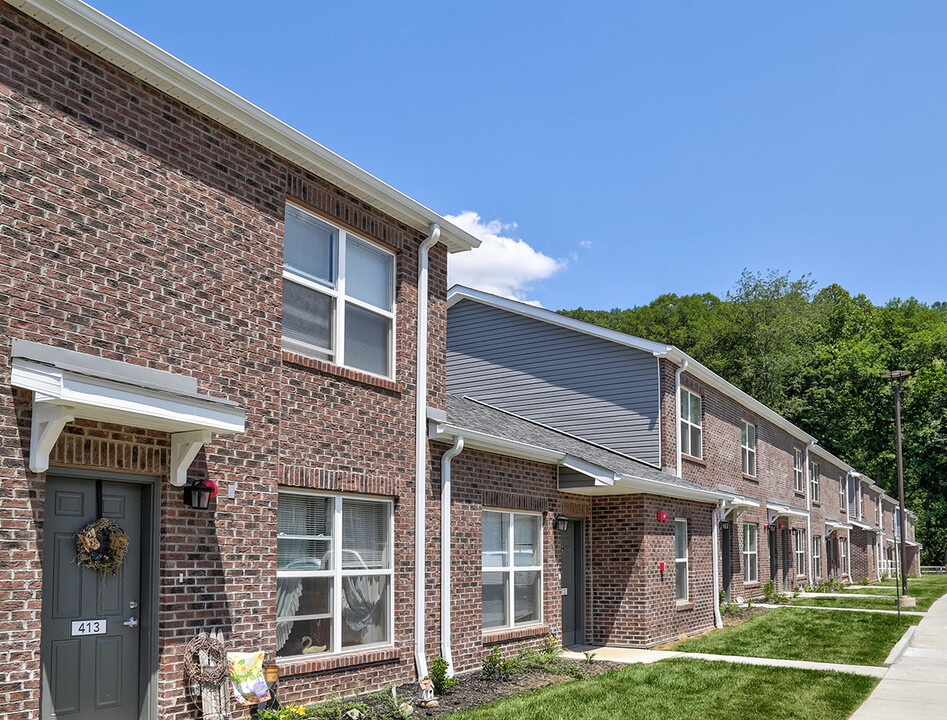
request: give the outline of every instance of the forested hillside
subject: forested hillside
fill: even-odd
[[[922,564],[943,564],[947,545],[947,304],[894,299],[882,306],[873,305],[864,295],[853,296],[834,283],[817,291],[811,278],[778,273],[756,274],[745,271],[724,299],[711,295],[662,295],[646,306],[606,311],[578,309],[561,312],[571,317],[660,342],[673,344],[820,439],[820,444],[874,479],[891,495],[897,498],[893,396],[889,384],[878,375],[894,368],[912,371],[902,394],[906,505],[918,515],[917,538],[923,545]]]

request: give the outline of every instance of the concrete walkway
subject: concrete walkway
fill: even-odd
[[[880,678],[885,676],[887,668],[868,666],[781,659],[669,651],[647,650],[612,647],[598,647],[588,646],[563,652],[564,657],[581,660],[585,658],[584,651],[595,652],[595,660],[600,660],[628,664],[640,663],[646,664],[677,657],[776,667],[786,667],[839,672],[870,676]]]
[[[903,655],[889,670],[871,695],[852,716],[849,720],[886,720],[906,717],[912,720],[943,720],[947,715],[947,595],[933,604],[922,621],[918,625]]]

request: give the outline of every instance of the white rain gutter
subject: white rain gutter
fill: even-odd
[[[681,379],[682,373],[686,370],[689,364],[689,359],[684,358],[682,365],[675,371],[675,391],[676,413],[676,473],[678,477],[682,477],[682,453],[681,430],[681,399],[680,401]]]
[[[811,511],[812,507],[811,492],[811,476],[810,451],[816,442],[813,441],[807,444],[805,451],[805,467],[806,489],[806,507],[810,514],[807,518],[806,552],[807,562],[807,575],[810,587],[814,584],[812,569],[812,548],[813,542],[811,530]]]
[[[450,610],[451,592],[451,565],[450,561],[451,543],[451,460],[464,449],[464,436],[457,435],[454,444],[442,457],[441,462],[441,621],[441,655],[447,664],[447,677],[454,677],[454,671],[451,648],[451,614]]]
[[[424,650],[426,634],[425,621],[425,556],[426,548],[425,537],[426,529],[425,524],[427,420],[428,318],[428,305],[429,283],[428,277],[429,251],[440,239],[441,229],[435,222],[431,227],[431,235],[420,244],[418,262],[419,269],[417,299],[417,343],[415,469],[415,616],[414,620],[415,644],[415,660],[419,681],[429,674]]]
[[[713,605],[714,611],[715,627],[722,628],[723,626],[720,608],[718,563],[719,559],[719,524],[722,512],[726,501],[721,500],[712,513],[712,564],[713,586]]]

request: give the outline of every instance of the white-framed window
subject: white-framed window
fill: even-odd
[[[681,386],[680,393],[681,415],[680,420],[681,452],[697,459],[702,459],[702,400],[701,396]]]
[[[756,462],[756,427],[747,421],[741,421],[741,440],[742,470],[743,474],[751,477],[755,477],[757,473]]]
[[[794,488],[796,492],[805,493],[804,462],[804,452],[797,448],[794,451],[794,467],[793,471],[794,477]]]
[[[394,316],[395,258],[394,254],[320,218],[295,204],[287,203],[285,209],[282,336],[284,348],[384,377],[392,377],[394,365]]]
[[[482,516],[482,626],[485,630],[540,623],[542,619],[542,578],[543,574],[542,531],[542,515],[533,513],[524,513],[495,510],[484,510]]]
[[[821,577],[822,573],[821,560],[821,536],[813,536],[812,541],[812,570],[813,578]]]
[[[796,575],[804,575],[806,571],[805,562],[805,530],[797,528],[792,530],[794,542],[796,571]]]
[[[353,496],[327,495],[298,491],[280,491],[278,497],[277,570],[277,656],[347,652],[361,648],[391,645],[393,632],[393,505],[391,501]]]
[[[687,601],[689,589],[688,586],[688,532],[686,519],[675,518],[675,555],[676,577],[676,601]]]
[[[814,462],[810,462],[810,490],[811,502],[820,502],[820,471],[819,464]]]
[[[845,511],[846,507],[846,496],[845,498],[846,487],[845,478],[840,476],[839,481],[839,511]]]
[[[758,582],[758,550],[757,541],[758,529],[755,524],[747,523],[743,525],[743,550],[744,578],[745,582]]]
[[[848,558],[848,540],[845,538],[839,538],[839,549],[840,559],[839,570],[842,575],[849,573]]]

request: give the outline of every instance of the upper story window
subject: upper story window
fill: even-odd
[[[756,427],[745,421],[741,421],[742,433],[741,439],[742,461],[742,471],[744,475],[754,477],[757,475],[756,458]]]
[[[851,519],[857,517],[858,499],[858,480],[852,475],[848,475],[848,502],[847,500],[848,515]]]
[[[284,346],[293,350],[380,376],[391,377],[394,363],[394,279],[395,259],[393,254],[319,218],[314,214],[292,204],[286,204],[285,216],[282,332]]]
[[[805,493],[804,464],[804,456],[803,451],[798,448],[794,450],[794,468],[793,472],[794,476],[794,488],[796,492]]]
[[[846,487],[845,479],[841,476],[839,479],[839,511],[845,511],[846,507],[845,491]]]
[[[484,510],[482,516],[482,625],[484,629],[493,629],[538,623],[542,621],[542,516],[538,514]]]
[[[818,463],[810,462],[810,494],[812,502],[820,502],[820,469]]]
[[[681,447],[682,453],[699,459],[702,458],[702,400],[700,396],[682,387],[680,391],[680,402],[681,406],[680,425]]]
[[[392,641],[393,611],[393,549],[391,532],[393,506],[391,501],[282,491],[278,495],[277,530],[277,597],[276,656],[345,652],[368,646],[389,645]]]

